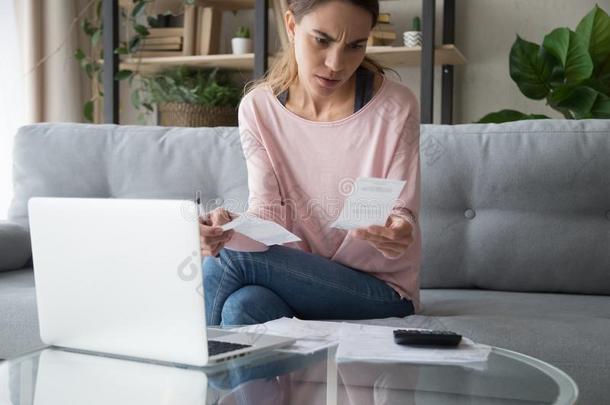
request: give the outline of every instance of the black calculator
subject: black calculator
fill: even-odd
[[[449,331],[429,330],[410,330],[398,329],[393,331],[395,343],[402,345],[425,346],[432,346],[455,347],[461,342],[462,336],[454,332]]]

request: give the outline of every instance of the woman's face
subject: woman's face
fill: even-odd
[[[331,1],[322,4],[304,16],[298,25],[290,11],[286,12],[286,22],[289,36],[294,39],[295,55],[298,66],[299,82],[305,87],[308,92],[324,97],[333,93],[347,82],[364,59],[367,39],[371,29],[371,14],[364,9],[351,4],[345,1]]]

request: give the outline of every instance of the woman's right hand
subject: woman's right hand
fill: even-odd
[[[201,256],[217,256],[219,252],[232,237],[235,232],[231,229],[224,232],[220,226],[229,222],[230,222],[237,216],[221,207],[219,207],[208,213],[203,217],[199,217],[200,237],[200,244]]]

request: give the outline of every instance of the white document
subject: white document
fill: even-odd
[[[268,246],[276,244],[281,244],[290,242],[301,241],[301,239],[278,224],[272,221],[261,219],[253,215],[243,214],[230,222],[221,226],[224,231],[234,229],[248,237],[264,244]]]
[[[367,178],[361,177],[356,180],[353,192],[345,201],[343,209],[338,218],[331,226],[335,228],[346,229],[346,230],[377,225],[384,226],[388,217],[407,181],[401,180],[396,180],[377,178]]]
[[[314,321],[306,321],[295,318],[290,318],[284,317],[261,324],[245,326],[230,331],[253,333],[259,333],[287,337],[291,337],[297,339],[292,345],[285,348],[275,350],[288,353],[309,354],[337,345],[339,337],[339,328],[341,324],[336,322]]]
[[[368,361],[391,362],[426,363],[443,364],[480,363],[486,361],[491,350],[491,346],[475,343],[470,339],[463,337],[457,348],[423,348],[395,344],[392,331],[398,327],[379,326],[343,323],[339,333],[339,343],[336,355],[337,361]],[[471,366],[476,368],[476,364]]]

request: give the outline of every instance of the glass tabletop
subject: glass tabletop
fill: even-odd
[[[572,379],[562,371],[542,361],[515,352],[493,347],[487,362],[468,365],[446,365],[358,362],[335,362],[335,347],[306,355],[287,353],[276,351],[238,359],[219,365],[203,368],[177,367],[76,352],[50,347],[0,364],[0,402],[16,405],[33,404],[147,404],[358,404],[574,404],[578,396],[578,388]]]

